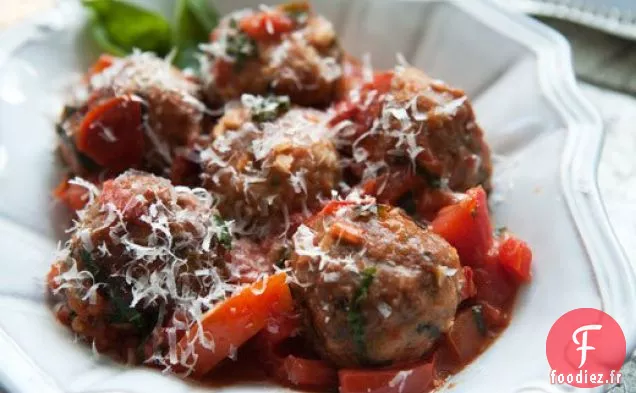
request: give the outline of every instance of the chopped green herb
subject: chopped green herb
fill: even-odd
[[[276,266],[282,269],[283,268],[285,267],[285,261],[290,258],[291,253],[289,248],[288,247],[284,247],[281,251],[280,257],[279,258],[276,263]]]
[[[77,112],[80,108],[67,105],[66,104],[63,108],[61,116],[62,121],[63,120],[67,119]]]
[[[374,266],[363,270],[361,274],[362,277],[360,286],[356,291],[349,307],[347,319],[353,339],[357,354],[357,355],[361,360],[365,361],[366,357],[366,346],[364,329],[365,321],[361,308],[364,301],[367,298],[370,286],[372,283],[376,273]]]
[[[307,22],[309,15],[307,11],[306,10],[298,9],[293,9],[288,11],[287,10],[287,14],[295,23],[300,24],[304,24]]]
[[[236,31],[226,37],[226,47],[225,51],[226,55],[234,59],[234,66],[235,70],[240,71],[247,60],[256,56],[257,54],[257,48],[256,43],[248,34],[238,29],[238,23],[235,19],[231,19],[229,23],[230,28],[234,29]]]
[[[90,253],[83,248],[81,249],[80,250],[80,257],[84,266],[84,269],[91,273],[93,277],[97,277],[97,275],[101,272],[99,268],[95,263]]]
[[[55,130],[59,137],[63,139],[63,142],[67,142],[66,139],[68,139],[68,136],[65,129],[62,124],[63,123],[57,123],[55,126]]]
[[[109,286],[109,297],[112,307],[111,322],[116,323],[127,323],[131,324],[140,330],[144,328],[146,324],[142,314],[134,308],[130,307],[130,304],[125,301],[122,297],[115,293],[112,286]]]
[[[497,227],[494,231],[494,237],[498,238],[500,237],[508,231],[508,228],[505,226],[499,226],[501,227]]]
[[[150,333],[148,330],[153,331],[151,330],[155,327],[163,326],[166,313],[166,303],[160,303],[159,308],[155,321],[146,321],[145,325],[140,327]],[[146,344],[151,338],[153,334],[143,334],[138,344],[135,352],[137,359],[142,360],[146,360],[147,358],[145,351]]]
[[[309,8],[310,8],[308,3],[304,1],[299,1],[295,2],[291,2],[283,5],[282,6],[283,11],[298,24],[305,24],[309,16]]]
[[[397,201],[396,205],[404,210],[407,214],[411,215],[415,215],[417,212],[417,208],[414,195],[412,191],[410,191],[405,194]]]
[[[218,215],[213,216],[214,222],[218,229],[216,236],[218,241],[222,245],[227,249],[232,249],[232,236],[230,231],[230,227],[227,221]]]
[[[291,105],[290,100],[288,96],[268,96],[256,101],[254,106],[251,108],[252,120],[256,122],[268,122],[274,120],[289,110]]]
[[[483,306],[481,305],[476,305],[471,308],[472,309],[473,317],[474,319],[479,332],[482,336],[486,336],[487,334],[487,329],[483,314]]]
[[[438,176],[434,174],[433,174],[425,168],[419,165],[416,165],[416,173],[420,176],[424,178],[429,186],[433,188],[437,189],[442,187],[442,179]]]
[[[426,334],[433,340],[435,340],[441,336],[441,332],[439,328],[433,324],[427,323],[421,322],[423,323],[418,323],[416,327],[416,330],[418,334]]]

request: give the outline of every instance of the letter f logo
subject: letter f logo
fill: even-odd
[[[575,344],[580,345],[576,350],[581,352],[581,362],[578,368],[580,369],[586,362],[587,351],[597,349],[594,347],[587,345],[588,339],[588,330],[601,330],[602,325],[585,325],[575,330],[572,335],[572,340]],[[582,332],[582,339],[580,343],[577,337],[578,334]]]

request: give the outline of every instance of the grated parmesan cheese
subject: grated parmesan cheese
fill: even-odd
[[[215,263],[221,256],[215,253],[219,231],[227,231],[232,224],[215,220],[214,198],[204,190],[172,186],[167,180],[130,170],[115,179],[112,186],[129,190],[130,199],[118,201],[121,210],[112,203],[95,197],[100,193],[93,185],[80,179],[74,181],[91,190],[91,200],[78,216],[78,220],[72,230],[72,237],[56,255],[67,260],[66,269],[53,280],[58,285],[54,292],[61,293],[67,290],[79,291],[86,304],[95,304],[99,289],[107,290],[110,284],[95,281],[93,274],[87,270],[80,271],[74,256],[81,252],[89,253],[91,264],[108,272],[113,277],[121,277],[131,295],[128,306],[132,309],[154,307],[160,304],[170,304],[173,311],[171,323],[165,330],[168,343],[167,352],[157,347],[146,362],[162,366],[169,371],[178,365],[190,371],[197,360],[193,349],[195,344],[214,350],[214,338],[203,333],[201,319],[210,306],[232,295],[239,288],[225,281],[218,273]],[[138,223],[124,220],[124,212],[132,208],[143,208]],[[186,334],[186,348],[177,348],[177,336]],[[93,239],[101,233],[109,234],[106,241],[101,237],[96,248]],[[100,258],[119,261],[115,266],[104,265]],[[161,318],[157,322],[158,329],[169,321]],[[189,337],[191,329],[197,326],[195,337]],[[84,268],[89,270],[88,262],[84,261]]]
[[[382,316],[382,317],[386,319],[387,318],[392,314],[392,310],[391,306],[384,302],[378,302],[377,307],[378,311]]]
[[[402,393],[404,390],[407,378],[411,376],[413,372],[413,370],[402,370],[404,371],[399,371],[391,381],[389,381],[389,387],[393,388],[397,386],[398,388],[398,393]]]

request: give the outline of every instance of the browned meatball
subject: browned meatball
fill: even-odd
[[[341,367],[354,367],[390,364],[417,360],[429,351],[440,335],[452,326],[458,304],[463,277],[456,251],[442,238],[419,226],[399,209],[370,202],[332,202],[307,224],[300,227],[293,237],[294,250],[289,261],[295,280],[292,289],[304,315],[308,335],[320,355]]]
[[[366,181],[388,173],[411,171],[420,175],[432,187],[441,187],[456,191],[463,191],[480,184],[489,190],[492,167],[489,148],[485,142],[481,128],[477,125],[471,105],[463,91],[451,87],[413,68],[398,67],[393,71],[376,75],[374,80],[350,93],[349,99],[338,105],[332,123],[338,132],[342,148],[351,158],[351,170],[360,179]]]
[[[168,352],[175,349],[174,336],[187,331],[208,308],[229,293],[224,280],[228,275],[223,261],[231,238],[228,225],[218,217],[212,205],[213,199],[204,189],[193,190],[183,187],[173,187],[168,180],[139,172],[126,172],[115,179],[105,182],[102,190],[95,189],[86,208],[78,213],[78,219],[71,236],[53,267],[48,279],[49,288],[58,300],[58,317],[83,339],[93,343],[99,352],[110,352],[129,361],[142,361],[152,357],[152,361],[169,367]],[[147,343],[145,348],[137,348],[143,342]]]
[[[312,109],[294,108],[287,110],[288,100],[284,97],[267,97],[244,96],[242,105],[227,111],[212,131],[212,142],[201,153],[203,186],[220,197],[218,207],[223,215],[237,220],[239,225],[259,221],[259,229],[266,229],[265,220],[270,224],[276,225],[289,224],[289,217],[295,213],[307,213],[318,206],[321,198],[330,198],[331,192],[339,184],[340,170],[336,150],[328,135],[324,113]]]
[[[334,97],[341,74],[341,64],[342,52],[337,42],[336,34],[330,22],[318,15],[314,14],[307,3],[292,3],[282,6],[257,10],[241,10],[225,17],[211,36],[211,43],[202,47],[208,58],[203,65],[203,74],[207,81],[206,91],[209,101],[217,103],[239,98],[242,93],[261,94],[271,93],[290,96],[292,103],[308,106],[323,106],[329,104]]]
[[[149,53],[136,53],[124,58],[102,57],[94,69],[86,76],[86,83],[78,88],[76,100],[67,107],[58,128],[63,156],[75,174],[86,174],[105,169],[115,174],[131,167],[150,171],[160,174],[166,174],[174,157],[200,130],[206,108],[200,100],[200,86],[164,60]],[[89,127],[89,132],[97,134],[90,139],[100,141],[100,146],[79,142],[86,139],[86,135],[78,135],[83,127]],[[132,143],[136,144],[135,148],[128,146]],[[112,104],[119,99],[121,104]],[[103,109],[111,105],[112,110]]]

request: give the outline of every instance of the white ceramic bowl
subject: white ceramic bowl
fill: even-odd
[[[495,153],[495,193],[490,200],[497,224],[504,224],[530,243],[535,255],[533,283],[521,290],[511,325],[486,353],[452,379],[454,392],[554,392],[566,388],[549,385],[544,343],[551,325],[565,312],[578,307],[599,307],[615,317],[625,331],[629,354],[636,343],[636,276],[617,243],[602,206],[596,184],[596,170],[602,130],[598,116],[582,98],[574,82],[567,43],[557,34],[524,16],[507,13],[484,2],[364,1],[316,1],[315,6],[335,23],[345,47],[355,55],[371,53],[375,68],[393,67],[396,52],[401,52],[408,61],[438,78],[465,89],[475,105],[477,116]],[[43,281],[57,241],[63,237],[64,216],[49,196],[60,175],[60,165],[54,154],[55,139],[53,125],[63,101],[64,88],[96,55],[82,28],[86,15],[75,2],[62,3],[57,9],[0,35],[0,287],[0,381],[12,392],[180,392],[205,392],[206,388],[146,369],[122,367],[106,359],[96,359],[87,347],[74,344],[72,334],[56,323],[45,302]],[[217,1],[223,12],[261,2],[248,0]],[[249,385],[232,386],[224,391],[276,390],[280,387]],[[169,13],[174,1],[148,1],[153,7]]]

